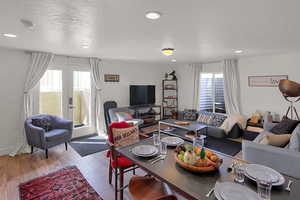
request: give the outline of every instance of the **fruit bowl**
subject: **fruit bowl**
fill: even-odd
[[[193,165],[185,162],[182,160],[178,158],[179,152],[180,151],[175,151],[174,156],[176,163],[186,170],[196,173],[205,173],[213,171],[215,171],[222,165],[223,161],[222,159],[212,152],[207,150],[204,150],[209,154],[205,159],[205,164],[200,165],[196,164]],[[213,158],[214,161],[210,160],[210,158]],[[198,160],[197,162],[199,162]],[[202,162],[201,160],[200,162]]]

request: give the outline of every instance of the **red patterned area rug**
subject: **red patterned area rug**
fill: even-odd
[[[20,190],[20,199],[23,200],[103,200],[89,184],[76,166],[70,166],[45,176],[34,179],[28,182],[24,183],[19,186]]]

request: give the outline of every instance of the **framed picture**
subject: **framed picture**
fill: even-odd
[[[278,87],[280,80],[284,79],[288,79],[288,75],[272,75],[270,76],[248,76],[248,86],[251,87]]]
[[[120,82],[120,75],[112,74],[105,74],[104,77],[104,82]]]

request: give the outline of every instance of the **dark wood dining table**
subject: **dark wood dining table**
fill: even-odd
[[[233,172],[229,172],[228,169],[231,165],[234,158],[230,156],[217,152],[217,155],[223,159],[223,163],[217,171],[203,174],[196,174],[186,170],[176,164],[174,156],[174,148],[168,148],[166,159],[157,162],[153,164],[149,163],[150,158],[143,158],[135,156],[131,151],[131,149],[138,145],[147,144],[153,145],[153,138],[149,138],[132,145],[116,149],[121,155],[132,161],[143,170],[147,173],[170,185],[176,192],[188,199],[197,200],[216,199],[213,193],[209,198],[205,196],[214,186],[217,181],[220,182],[228,181],[233,182],[234,177]],[[300,199],[300,180],[289,176],[284,175],[286,182],[283,186],[272,187],[271,200],[295,200]],[[244,185],[250,188],[254,191],[256,191],[256,182],[246,178]],[[293,181],[291,187],[291,193],[283,189],[287,186],[288,179]],[[161,134],[161,137],[165,137],[168,135]]]

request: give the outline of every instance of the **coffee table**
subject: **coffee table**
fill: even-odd
[[[175,123],[180,120],[166,119],[166,120],[162,120],[158,122],[158,127],[159,135],[161,132],[169,135],[176,136],[181,138],[185,140],[191,141],[192,139],[186,136],[187,133],[193,131],[191,132],[195,132],[195,136],[206,135],[207,135],[208,127],[207,125],[201,124],[197,122],[193,121],[188,121],[191,123],[187,125],[179,125]],[[175,128],[175,130],[171,131],[161,130],[161,126],[162,124],[171,127]]]

